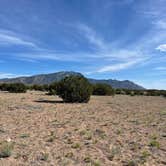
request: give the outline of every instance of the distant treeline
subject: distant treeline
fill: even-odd
[[[127,95],[133,96],[137,95],[142,96],[165,96],[166,98],[166,90],[158,90],[154,89],[142,90],[136,90],[122,89],[116,89],[115,92],[116,94]]]
[[[127,95],[134,96],[138,95],[141,96],[162,96],[166,97],[166,90],[158,90],[154,89],[146,90],[138,90],[120,89],[113,89],[110,85],[101,83],[93,84],[88,83],[91,88],[91,91],[92,95],[103,95],[107,96],[111,95],[112,96],[116,94]],[[61,83],[62,85],[62,81],[66,80],[64,79],[63,80],[59,82],[55,82],[49,85],[25,85],[21,83],[4,83],[0,84],[0,91],[7,91],[11,93],[24,93],[28,90],[32,90],[39,91],[47,92],[48,95],[57,95],[58,93],[58,88]],[[68,87],[72,89],[68,90],[70,91],[79,85],[81,85],[82,90],[86,91],[85,90],[86,88],[84,79],[80,81],[77,77],[79,76],[71,76],[72,80],[68,80],[66,81],[70,81],[69,83],[65,84],[66,88]],[[80,91],[80,89],[76,88],[76,91]],[[71,88],[70,85],[70,84],[72,84]],[[60,90],[63,91],[63,89]],[[78,79],[79,81],[76,80]]]

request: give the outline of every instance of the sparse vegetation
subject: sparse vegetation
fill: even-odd
[[[48,95],[56,95],[57,90],[57,86],[58,84],[59,83],[55,82],[51,84],[50,83],[48,90]]]
[[[147,151],[143,151],[140,157],[141,162],[140,160],[141,164],[144,164],[149,156],[150,156],[150,153]]]
[[[20,138],[27,138],[31,135],[27,134],[22,134],[21,133]]]
[[[44,152],[44,153],[41,154],[41,156],[40,160],[47,161],[49,156],[49,154]]]
[[[149,146],[159,148],[160,147],[160,143],[155,139],[152,139],[149,144]]]
[[[80,133],[81,136],[83,136],[83,138],[87,140],[91,140],[92,139],[92,135],[93,135],[91,131],[87,130],[82,130]]]
[[[111,95],[112,97],[115,93],[115,92],[113,88],[109,85],[107,84],[100,84],[102,83],[98,84],[100,83],[93,85],[93,95],[109,96]]]
[[[116,165],[154,165],[163,164],[165,159],[163,154],[165,146],[165,124],[165,113],[166,103],[164,98],[158,97],[134,96],[132,99],[130,96],[116,95],[115,97],[105,96],[93,96],[88,104],[76,104],[78,103],[67,104],[61,101],[61,99],[56,96],[51,96],[45,95],[45,92],[35,91],[29,91],[24,94],[12,94],[4,92],[1,92],[0,101],[0,142],[6,140],[4,144],[9,144],[14,140],[14,149],[3,146],[0,145],[1,158],[10,157],[9,159],[1,159],[4,165],[18,165],[22,162],[26,162],[28,165],[32,165],[31,161],[35,161],[35,164],[48,165],[52,163],[55,165],[76,165],[90,165],[94,166],[107,165],[112,165],[112,163]],[[59,101],[54,104],[54,100]],[[45,102],[36,102],[40,100]]]
[[[143,96],[141,95],[148,96],[161,96],[166,97],[166,90],[158,90],[154,89],[144,90],[137,90],[123,89],[115,89],[115,93],[118,94],[124,95],[137,96],[141,96],[139,95]]]
[[[80,148],[81,144],[80,146],[80,143],[73,143],[71,147],[74,149],[76,149]]]
[[[8,142],[4,141],[6,142],[1,142],[0,145],[0,158],[6,158],[11,156],[13,148],[14,148],[14,146],[12,142]]]
[[[11,93],[25,93],[27,91],[27,87],[22,83],[12,83],[10,84],[1,84],[0,89],[0,90],[5,91],[7,91]]]
[[[138,166],[138,163],[136,161],[132,160],[128,161],[125,165],[126,166]]]
[[[90,157],[91,156],[86,156],[84,159],[85,164],[86,163],[90,163],[92,161]]]
[[[54,141],[56,137],[54,133],[55,132],[50,132],[50,134],[47,139],[46,141],[49,142],[53,142]]]
[[[48,85],[43,85],[36,84],[29,86],[30,91],[31,90],[40,91],[48,91],[49,87]]]
[[[94,95],[109,96],[113,96],[116,94],[126,95],[135,96],[157,96],[161,96],[166,97],[166,90],[159,90],[155,89],[143,90],[125,89],[113,89],[110,85],[103,83],[99,83],[95,84],[91,84],[90,88],[87,89],[91,89],[91,93]],[[59,82],[54,82],[49,85],[47,84],[41,85],[37,84],[31,85],[25,85],[22,83],[1,83],[0,86],[0,91],[7,91],[11,93],[24,93],[28,90],[42,91],[46,91],[48,95],[56,95],[57,93],[57,89],[59,86]],[[81,88],[86,85],[85,81],[83,84],[80,84],[80,88]],[[73,90],[76,90],[72,88],[74,87],[69,87],[68,90],[71,88],[71,92]],[[85,78],[82,76],[69,76],[72,77],[80,77]],[[67,80],[66,78],[62,80],[61,79],[60,83],[66,79],[67,82]],[[74,85],[74,81],[75,81],[73,78],[72,86]],[[69,79],[68,76],[67,78]],[[59,93],[59,88],[58,91]],[[87,81],[88,83],[88,80]],[[70,82],[71,84],[71,81]],[[90,83],[89,84],[90,86]],[[76,89],[76,86],[75,87]],[[89,93],[89,90],[88,91]]]
[[[65,156],[65,157],[70,158],[72,158],[74,156],[73,152],[68,152]]]

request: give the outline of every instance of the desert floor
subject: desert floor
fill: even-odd
[[[11,156],[7,158],[0,158],[0,166],[89,166],[131,166],[140,165],[155,166],[166,165],[166,99],[161,97],[134,96],[116,95],[115,97],[93,96],[88,104],[70,104],[62,103],[61,99],[55,96],[48,96],[41,92],[29,92],[25,94],[11,94],[3,92],[0,92],[0,149],[2,152],[4,143],[13,145],[13,149],[11,149]]]

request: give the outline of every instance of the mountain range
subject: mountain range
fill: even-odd
[[[31,76],[24,77],[10,78],[0,79],[0,83],[13,83],[17,82],[27,84],[27,85],[38,84],[42,85],[45,84],[50,84],[54,82],[57,82],[66,77],[72,75],[78,75],[82,76],[82,74],[77,72],[69,71],[64,71],[60,72],[48,74],[44,74]],[[105,83],[110,85],[114,88],[131,89],[141,90],[144,89],[146,89],[139,85],[138,85],[131,81],[127,80],[122,81],[110,79],[96,79],[88,78],[89,82],[94,84],[97,83]]]

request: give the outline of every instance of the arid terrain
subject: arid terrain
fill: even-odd
[[[23,94],[13,94],[2,92],[0,92],[0,150],[3,151],[4,143],[8,144],[12,144],[13,147],[9,149],[11,151],[11,155],[6,158],[0,157],[0,166],[87,166],[133,166],[137,165],[156,166],[166,165],[166,99],[162,97],[134,96],[116,95],[115,97],[93,96],[88,104],[72,104],[62,103],[62,101],[59,97],[45,95],[43,92],[32,92],[34,91]]]

